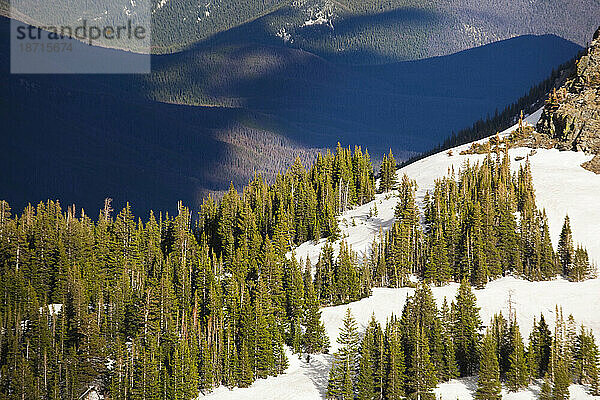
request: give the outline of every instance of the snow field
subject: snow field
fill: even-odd
[[[591,261],[599,263],[600,256],[600,176],[583,169],[580,164],[592,158],[584,153],[539,149],[533,154],[530,148],[509,149],[512,170],[517,171],[529,155],[538,208],[546,210],[552,242],[556,246],[565,215],[569,215],[575,243],[587,247]],[[563,279],[540,282],[531,282],[508,276],[491,282],[483,289],[475,291],[482,321],[485,326],[496,312],[508,315],[509,305],[515,311],[523,338],[527,342],[534,319],[542,313],[552,331],[555,323],[555,305],[562,306],[565,320],[571,313],[578,324],[594,330],[597,343],[600,343],[600,278],[581,282],[569,282]],[[289,367],[284,374],[266,379],[260,379],[248,388],[230,390],[222,386],[205,397],[219,399],[324,399],[332,356],[328,354],[311,356],[309,363],[288,351]],[[363,332],[373,313],[382,325],[392,314],[400,316],[406,299],[415,290],[408,288],[374,288],[372,296],[350,304],[323,308],[322,319],[331,342],[330,351],[331,355],[339,347],[336,341],[345,311],[349,307]],[[397,200],[393,193],[377,194],[374,201],[346,212],[339,217],[342,237],[359,255],[367,254],[374,239],[381,229],[385,230],[392,226]],[[482,161],[486,155],[459,155],[472,144],[452,148],[452,156],[446,151],[431,156],[398,170],[398,178],[405,174],[418,183],[417,201],[421,206],[426,192],[433,189],[435,180],[445,176],[452,167],[456,173],[464,163]],[[472,377],[443,383],[435,391],[444,400],[471,400],[476,388],[476,377]],[[314,267],[325,240],[316,243],[306,242],[296,248],[294,253],[298,260],[309,258]],[[459,283],[451,283],[444,286],[431,288],[439,307],[446,297],[449,303],[455,298]],[[538,399],[539,385],[531,385],[528,389],[514,393],[502,392],[505,400],[521,400]],[[572,385],[570,391],[572,400],[592,399],[584,386]],[[541,114],[540,110],[525,119],[527,123],[536,124]],[[517,127],[513,126],[500,134],[505,136]],[[370,218],[370,211],[376,206],[378,213]],[[339,252],[339,239],[334,245],[334,251]],[[516,157],[525,158],[517,162]]]

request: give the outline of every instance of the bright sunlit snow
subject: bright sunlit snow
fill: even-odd
[[[552,239],[555,246],[566,214],[570,217],[575,243],[580,243],[588,249],[591,260],[598,263],[600,257],[600,176],[583,169],[580,165],[592,157],[582,153],[539,149],[529,156],[538,207],[546,209]],[[600,338],[600,279],[574,283],[563,279],[541,282],[531,282],[509,276],[491,282],[484,289],[475,290],[483,324],[487,324],[493,314],[501,311],[507,316],[510,303],[516,313],[523,337],[527,340],[533,320],[542,312],[552,330],[554,326],[556,305],[562,305],[564,317],[572,313],[577,323],[593,329],[598,342]],[[281,376],[258,380],[249,388],[229,390],[221,386],[206,397],[222,399],[313,399],[324,398],[332,355],[312,355],[309,363],[288,352],[290,366]],[[346,308],[351,308],[362,332],[373,314],[382,323],[393,314],[400,315],[407,296],[413,293],[413,289],[375,288],[371,297],[345,305],[323,308],[322,318],[331,342],[330,353],[337,349],[336,340]],[[339,218],[342,235],[351,247],[360,254],[367,252],[380,229],[387,230],[392,224],[397,198],[389,194],[377,194],[374,201],[346,212]],[[453,148],[451,157],[447,151],[425,158],[399,170],[398,177],[406,174],[418,183],[417,200],[421,204],[426,191],[432,189],[435,179],[445,176],[451,167],[456,171],[468,160],[472,162],[481,161],[485,155],[459,155],[460,151],[469,148],[469,144]],[[435,392],[445,400],[472,399],[476,387],[476,377],[442,383]],[[314,266],[325,240],[318,243],[306,242],[294,250],[297,259],[309,257]],[[503,392],[503,398],[509,400],[526,400],[539,398],[539,386],[533,384],[529,389],[514,393]],[[449,302],[455,297],[458,284],[452,283],[445,286],[431,288],[439,305],[446,296]],[[509,150],[512,170],[516,171],[525,160],[516,161],[515,157],[527,157],[532,149],[519,148]],[[571,385],[571,400],[592,399],[584,386]],[[535,125],[541,113],[541,109],[525,120]],[[368,217],[376,205],[378,214]],[[506,134],[515,129],[515,125],[501,134]],[[333,247],[339,250],[339,240]]]

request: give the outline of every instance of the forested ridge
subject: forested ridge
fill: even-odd
[[[556,36],[521,36],[444,57],[375,66],[358,67],[333,63],[317,55],[278,44],[258,45],[247,40],[245,31],[218,38],[214,43],[173,54],[152,57],[152,73],[147,75],[19,75],[9,75],[9,19],[0,18],[0,65],[0,96],[5,106],[0,109],[8,130],[22,133],[6,138],[14,150],[1,158],[0,195],[19,211],[29,204],[52,198],[90,210],[100,208],[105,197],[111,197],[119,210],[129,201],[138,215],[146,215],[150,209],[175,212],[178,199],[195,211],[208,193],[223,195],[232,180],[237,188],[246,184],[256,170],[270,183],[278,172],[292,165],[297,154],[305,165],[319,152],[339,142],[366,146],[377,158],[390,148],[400,160],[431,148],[448,136],[497,108],[501,109],[550,73],[553,67],[574,56],[581,47]],[[510,58],[512,71],[496,60]],[[39,118],[29,118],[34,108]],[[99,52],[107,49],[91,47]]]
[[[327,0],[250,0],[243,2],[232,0],[217,0],[202,2],[187,0],[152,0],[143,4],[122,0],[110,0],[99,5],[82,1],[72,1],[50,7],[23,0],[12,5],[36,21],[61,21],[75,25],[82,15],[100,23],[108,23],[128,17],[134,19],[140,16],[152,19],[152,52],[156,54],[172,53],[200,45],[215,45],[233,37],[239,41],[301,49],[342,64],[378,64],[446,55],[512,37],[527,34],[554,34],[584,46],[591,31],[597,27],[595,17],[599,10],[597,2],[587,0],[577,3],[554,0],[540,1],[488,2],[413,0],[350,0],[342,2]],[[0,1],[0,12],[7,16],[9,7],[6,1]]]
[[[269,185],[258,174],[239,192],[232,186],[218,202],[208,196],[196,216],[180,203],[176,215],[150,213],[146,220],[136,219],[129,204],[117,214],[108,198],[96,219],[70,205],[65,212],[55,200],[28,207],[19,215],[13,213],[7,201],[0,202],[0,263],[1,269],[0,338],[0,395],[4,398],[78,398],[91,387],[109,398],[190,399],[217,386],[246,387],[257,379],[282,373],[287,366],[286,345],[296,354],[326,352],[330,342],[320,318],[320,306],[348,303],[370,295],[372,286],[413,286],[415,274],[425,283],[418,286],[416,297],[428,291],[427,283],[440,284],[453,280],[464,282],[458,296],[470,297],[470,283],[479,286],[507,272],[533,280],[548,279],[559,273],[576,281],[593,275],[585,249],[575,248],[567,218],[557,252],[551,246],[543,211],[537,210],[528,165],[511,175],[508,158],[497,145],[482,164],[470,165],[438,181],[425,203],[425,215],[421,216],[415,202],[415,184],[406,176],[396,183],[396,162],[391,152],[385,156],[379,172],[379,191],[399,198],[394,227],[375,238],[371,254],[359,256],[340,238],[337,216],[348,208],[373,201],[377,187],[368,151],[338,146],[334,152],[320,153],[309,168],[298,161]],[[407,392],[426,393],[437,381],[455,375],[455,363],[461,376],[475,373],[480,355],[473,353],[479,325],[467,311],[464,321],[457,316],[452,326],[453,332],[471,331],[470,347],[455,342],[454,354],[446,348],[444,372],[431,369],[426,355],[433,349],[430,337],[440,330],[425,323],[403,322],[419,329],[400,335],[402,323],[389,322],[385,341],[394,359],[385,379],[394,385],[383,390],[387,399]],[[352,332],[352,350],[337,356],[332,375],[342,371],[342,378],[332,378],[330,396],[352,396],[355,377],[356,342]],[[292,249],[303,241],[329,238],[316,264],[297,262]],[[409,301],[402,319],[418,318],[409,311],[426,301]],[[331,241],[341,239],[337,257]],[[364,376],[364,390],[369,391],[369,376]],[[346,389],[338,394],[338,382]],[[457,297],[457,311],[463,304]]]
[[[295,258],[285,258],[292,246],[306,240],[338,235],[336,215],[348,207],[370,201],[374,195],[374,180],[368,153],[338,147],[335,153],[320,154],[309,171],[298,161],[269,186],[257,175],[240,194],[232,186],[219,203],[208,197],[196,219],[181,203],[175,216],[151,213],[146,221],[136,220],[128,205],[115,216],[108,199],[95,223],[84,211],[68,207],[65,214],[58,202],[50,201],[26,208],[20,216],[12,216],[8,203],[0,202],[0,253],[2,293],[0,343],[0,395],[4,398],[79,398],[90,385],[112,398],[191,398],[218,385],[246,387],[256,379],[281,373],[286,368],[285,342],[296,351],[321,352],[328,346],[310,273],[304,276]],[[355,273],[356,257],[347,252],[345,258],[332,261],[336,273],[335,292],[339,275]],[[331,303],[352,300],[368,294],[368,288],[348,299],[331,298]]]

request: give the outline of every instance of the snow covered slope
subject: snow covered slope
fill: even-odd
[[[586,247],[592,260],[599,263],[600,256],[600,177],[579,166],[592,157],[581,153],[538,149],[530,158],[537,205],[547,211],[551,236],[556,245],[565,214],[569,214],[575,241]],[[572,314],[577,322],[593,329],[597,340],[600,340],[600,279],[574,283],[560,279],[544,282],[530,282],[512,277],[505,277],[490,283],[483,289],[475,291],[483,323],[488,323],[492,315],[500,311],[507,315],[509,296],[525,340],[531,331],[533,318],[543,312],[552,330],[554,324],[556,304],[562,305],[564,316]],[[209,394],[209,398],[226,399],[315,399],[324,398],[331,355],[312,355],[309,363],[289,353],[290,365],[283,375],[257,381],[250,388],[229,390],[221,387]],[[336,340],[345,310],[350,307],[362,331],[373,314],[382,323],[393,314],[400,315],[407,296],[413,293],[413,289],[407,288],[392,289],[375,288],[371,297],[346,305],[323,308],[322,318],[331,342],[331,353],[337,349]],[[341,233],[356,252],[367,252],[380,229],[384,230],[392,226],[397,199],[391,194],[378,194],[374,201],[344,213],[340,218]],[[398,177],[406,174],[418,184],[417,201],[421,204],[426,191],[433,189],[434,180],[445,175],[450,167],[456,171],[467,161],[481,161],[485,155],[459,155],[460,151],[469,148],[469,144],[452,149],[452,157],[446,151],[433,155],[399,170]],[[476,386],[476,378],[468,378],[445,383],[436,388],[436,393],[446,400],[471,399]],[[324,242],[306,242],[294,250],[297,259],[309,257],[314,265]],[[446,297],[449,301],[455,297],[459,284],[452,283],[445,286],[431,288],[439,304]],[[514,400],[538,399],[539,387],[532,385],[529,389],[515,393],[503,393],[505,399]],[[516,161],[515,157],[526,157],[532,149],[518,148],[509,151],[513,170],[517,170],[523,161]],[[571,385],[571,399],[592,399],[583,386]],[[527,123],[535,124],[541,115],[541,110],[526,118]],[[378,216],[368,217],[376,204]],[[516,128],[515,125],[501,134],[507,134]],[[339,240],[334,247],[339,248]]]
[[[581,163],[591,160],[592,156],[579,152],[538,149],[535,154],[529,156],[537,204],[540,208],[546,209],[551,237],[555,246],[566,214],[570,217],[575,242],[587,247],[591,260],[600,262],[600,185],[600,176],[582,168]],[[451,157],[445,152],[436,154],[412,164],[399,170],[399,175],[406,174],[417,181],[418,187],[417,198],[421,202],[427,190],[432,190],[435,179],[447,174],[448,169],[452,167],[457,171],[467,160],[471,162],[482,161],[486,155],[459,155],[461,151],[470,148],[470,143],[453,149]],[[526,160],[516,161],[514,157],[527,157],[532,150],[528,148],[509,149],[512,170],[517,171]],[[539,120],[541,109],[525,120],[533,125]],[[507,134],[517,127],[514,126],[502,133]]]
[[[555,305],[562,305],[564,315],[572,314],[577,322],[593,329],[597,339],[600,335],[600,280],[596,279],[575,283],[560,279],[546,282],[530,282],[512,277],[506,277],[489,283],[484,289],[474,291],[484,324],[488,323],[493,314],[502,311],[504,315],[508,315],[509,295],[523,335],[526,340],[530,332],[533,318],[543,312],[552,331],[554,325]],[[249,388],[228,390],[222,386],[209,394],[207,398],[224,399],[319,399],[324,398],[332,355],[312,355],[309,363],[288,351],[290,365],[284,374],[266,379],[259,379]],[[405,288],[394,289],[388,288],[374,288],[372,296],[350,304],[324,308],[322,318],[331,341],[331,354],[338,348],[336,341],[345,311],[350,308],[357,321],[361,332],[365,328],[373,313],[380,322],[384,322],[393,314],[400,315],[407,296],[413,293],[415,289]],[[472,399],[472,392],[476,387],[476,378],[466,378],[441,384],[435,391],[445,400]],[[445,296],[449,301],[455,297],[459,285],[455,282],[445,286],[431,288],[440,306]],[[537,399],[538,387],[534,386],[517,393],[505,394],[505,399],[520,400]],[[574,400],[595,398],[586,394],[586,388],[572,384],[570,389]]]
[[[555,246],[566,214],[570,217],[575,242],[587,247],[591,260],[600,263],[600,180],[600,176],[581,168],[581,163],[588,161],[593,157],[580,152],[561,152],[557,150],[537,149],[536,154],[529,157],[538,207],[546,209],[552,241]],[[361,253],[368,251],[374,238],[378,234],[380,227],[384,230],[392,226],[397,198],[389,193],[377,194],[374,201],[346,212],[340,218],[342,235],[354,251]],[[398,170],[398,178],[405,174],[418,183],[417,202],[422,203],[425,193],[433,189],[435,180],[446,175],[451,167],[456,171],[467,161],[473,163],[484,159],[486,155],[460,155],[460,152],[469,148],[472,144],[466,144],[452,149],[452,157],[446,152],[441,152],[416,162]],[[295,251],[297,259],[309,257],[314,265],[325,242],[323,239],[319,243],[307,242],[299,246]],[[514,157],[527,157],[532,150],[528,148],[509,149],[512,170],[517,171],[526,160],[516,161]],[[525,122],[535,125],[540,118],[541,109],[526,118]],[[369,218],[370,210],[377,206],[378,216]],[[500,133],[504,136],[516,129],[516,125]],[[488,141],[484,139],[478,142]]]

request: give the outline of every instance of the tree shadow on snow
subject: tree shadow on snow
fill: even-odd
[[[310,361],[308,364],[305,358],[302,364],[302,368],[305,372],[305,375],[309,377],[319,392],[321,397],[325,398],[327,390],[329,370],[333,359],[333,354],[323,354],[318,357],[311,357]]]

